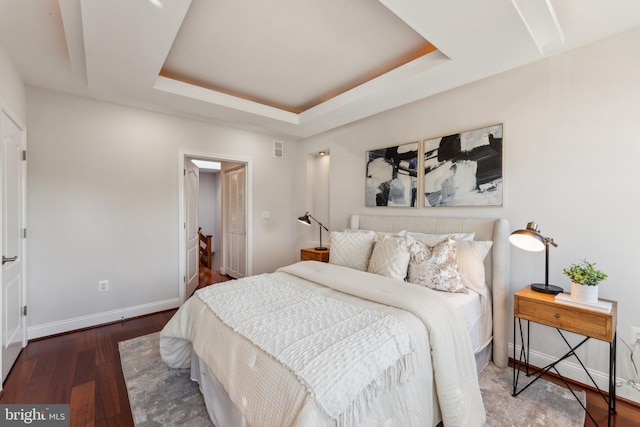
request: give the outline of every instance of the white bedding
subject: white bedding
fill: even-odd
[[[464,318],[465,324],[470,337],[474,354],[483,350],[492,341],[492,324],[491,301],[490,296],[482,297],[477,293],[472,290],[468,289],[468,293],[457,293],[439,292],[439,295],[455,306]],[[478,366],[480,371],[484,366]]]
[[[465,323],[475,324],[473,316],[464,320],[457,311],[434,291],[379,276],[316,262],[306,262],[292,265],[274,274],[302,287],[370,309],[392,314],[408,326],[415,351],[411,356],[416,358],[414,378],[379,400],[384,402],[384,409],[373,402],[370,408],[362,408],[361,416],[353,422],[358,425],[380,425],[384,422],[390,425],[416,426],[435,425],[439,419],[439,408],[446,426],[471,426],[484,424],[485,414],[478,386],[471,342],[467,333]],[[219,320],[198,297],[188,300],[161,332],[161,352],[165,361],[172,367],[186,367],[190,365],[192,348],[215,376],[248,424],[254,426],[315,426],[334,425],[333,420],[320,410],[305,388],[290,372],[274,359],[255,347],[244,337],[235,334]]]
[[[408,379],[414,367],[410,365],[412,348],[407,327],[394,316],[357,306],[295,285],[275,274],[262,274],[203,288],[195,293],[226,325],[287,367],[305,386],[323,412],[335,419],[352,418],[354,408],[365,406],[378,394],[385,393]]]

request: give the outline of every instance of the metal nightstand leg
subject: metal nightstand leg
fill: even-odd
[[[587,336],[575,346],[571,346],[560,329],[556,329],[569,348],[569,351],[552,363],[531,373],[529,371],[529,365],[530,321],[527,320],[527,338],[525,339],[522,327],[522,319],[514,316],[514,330],[513,341],[514,345],[513,384],[513,391],[512,396],[517,396],[543,376],[544,374],[553,369],[560,379],[573,395],[583,408],[593,423],[598,426],[596,421],[568,383],[555,366],[570,356],[574,356],[606,403],[608,407],[608,426],[611,427],[611,414],[616,412],[616,387],[615,383],[616,373],[616,368],[617,334],[615,333],[609,349],[609,381],[608,386],[609,398],[606,397],[578,356],[575,351],[591,338]],[[519,390],[517,389],[520,373],[524,361],[525,372],[527,377],[534,375],[536,377]],[[516,339],[518,329],[519,331],[521,344],[520,355],[516,359]]]

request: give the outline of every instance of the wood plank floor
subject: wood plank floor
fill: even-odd
[[[574,391],[578,391],[585,390],[587,399],[587,408],[591,415],[595,420],[598,426],[607,426],[608,420],[608,409],[607,404],[599,393],[592,387],[585,387],[580,384],[569,379],[567,379]],[[612,415],[611,425],[615,427],[621,427],[640,426],[640,406],[622,399],[618,398],[616,403],[616,409],[617,413]],[[566,387],[559,377],[553,373],[542,376],[547,380],[556,384],[562,387]],[[584,426],[593,426],[596,424],[585,414],[585,421]],[[514,361],[510,360],[509,365],[511,370]],[[526,390],[521,396],[526,397]],[[524,383],[528,381],[525,376]],[[534,372],[537,368],[532,367]]]
[[[102,426],[106,427],[133,426],[133,422],[117,346],[118,342],[160,330],[176,311],[170,310],[163,312],[89,329],[30,342],[22,352],[4,384],[4,390],[0,400],[1,404],[25,403],[70,404],[70,414],[71,426]],[[618,401],[618,413],[613,417],[612,425],[618,427],[640,426],[640,408]],[[588,407],[600,425],[606,425],[607,413],[600,395],[587,391]],[[229,279],[214,272],[204,270],[201,274],[200,287]],[[593,425],[588,417],[585,426]]]

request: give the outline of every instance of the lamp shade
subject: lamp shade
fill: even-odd
[[[529,222],[525,229],[517,230],[511,233],[509,240],[513,245],[523,250],[537,252],[545,250],[545,284],[535,283],[530,285],[533,291],[551,294],[556,294],[564,291],[561,287],[555,286],[549,284],[549,246],[558,247],[552,238],[545,237],[541,235],[538,225],[534,222]]]
[[[512,233],[509,237],[509,241],[514,245],[519,248],[528,251],[532,251],[537,252],[545,250],[545,245],[544,238],[538,234],[530,232],[527,230],[517,230]]]
[[[309,216],[309,212],[306,213],[306,214],[298,218],[298,221],[303,224],[310,226],[311,224],[311,222]]]

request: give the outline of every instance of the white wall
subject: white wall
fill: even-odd
[[[305,155],[307,158],[300,162],[303,167],[302,172],[306,167],[306,177],[300,181],[306,184],[305,202],[298,212],[297,217],[303,216],[305,212],[309,211],[312,216],[330,230],[331,229],[329,204],[327,202],[329,198],[330,170],[330,155],[321,156],[316,152]],[[315,221],[311,220],[311,226],[306,226],[297,222],[298,239],[296,244],[298,248],[316,247],[320,245],[320,227]],[[322,245],[326,247],[329,242],[329,233],[323,229],[322,232]]]
[[[215,271],[219,271],[221,266],[221,252],[222,248],[221,244],[221,222],[220,173],[207,172],[200,168],[199,184],[198,222],[203,234],[212,236],[210,250],[212,253],[212,258],[210,268]],[[214,254],[219,247],[217,256]]]
[[[600,286],[600,296],[619,301],[618,334],[629,342],[631,325],[640,326],[640,287],[635,266],[640,232],[637,222],[640,206],[638,195],[640,147],[640,29],[630,32],[399,108],[305,141],[300,147],[298,164],[302,165],[308,154],[327,147],[331,150],[330,195],[328,201],[332,229],[346,228],[351,213],[414,215],[504,217],[510,221],[512,229],[522,228],[533,219],[540,225],[543,234],[554,238],[559,246],[550,250],[550,282],[568,288],[569,279],[561,274],[562,268],[585,257],[609,274],[609,279]],[[499,123],[504,123],[504,206],[492,208],[364,208],[365,150],[455,133]],[[533,254],[513,248],[511,252],[511,293],[532,282],[544,281],[544,253]],[[534,327],[535,340],[532,344],[537,363],[564,353],[564,344],[553,329]],[[580,353],[587,366],[600,374],[608,371],[608,345],[593,340]],[[626,349],[621,343],[618,347],[618,377],[629,378],[633,376]],[[620,394],[640,401],[639,394],[621,389]],[[298,174],[308,173],[302,167]]]
[[[26,97],[24,84],[15,66],[8,56],[2,45],[0,45],[0,100],[11,113],[15,117],[24,124],[26,123]]]
[[[215,236],[216,230],[216,224],[219,220],[220,203],[219,202],[219,173],[211,173],[200,170],[199,188],[198,221],[199,225],[202,229],[202,234]],[[212,240],[212,250],[215,251],[215,244]]]
[[[252,161],[252,205],[254,214],[269,209],[272,219],[267,226],[258,216],[251,217],[253,273],[268,272],[296,260],[296,252],[290,243],[294,238],[292,197],[296,146],[286,140],[288,157],[279,160],[272,157],[272,137],[103,102],[94,101],[37,88],[28,88],[29,163],[28,167],[29,245],[29,333],[31,338],[153,311],[175,304],[179,294],[179,207],[178,194],[180,150],[221,158],[246,158]],[[111,291],[98,293],[98,280],[110,280]]]

